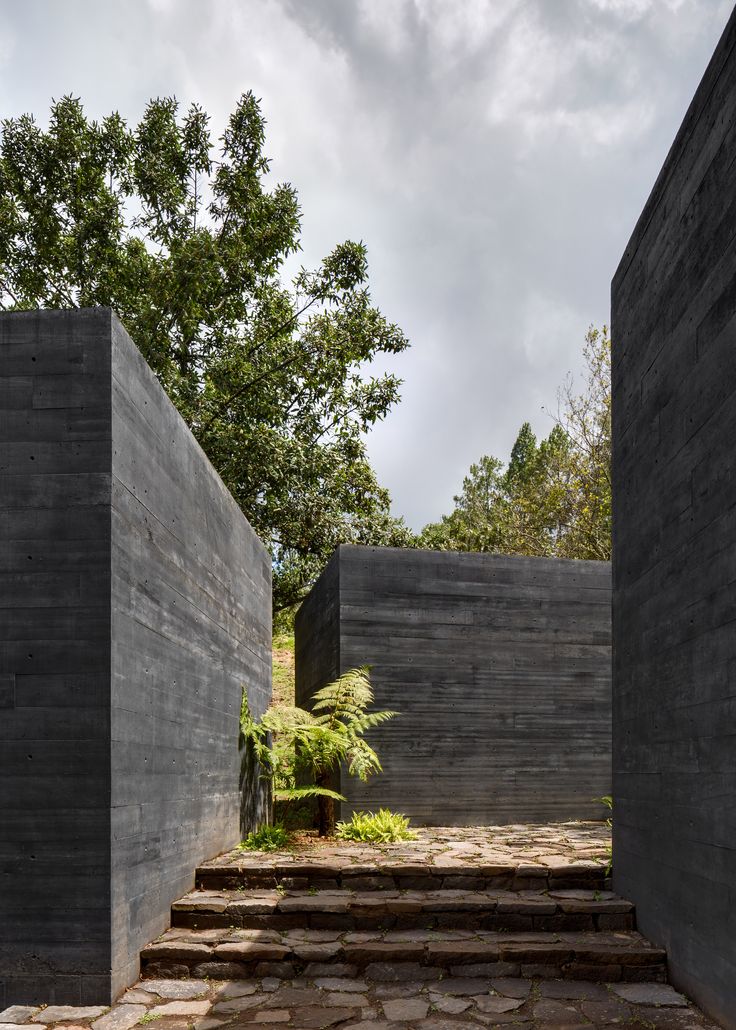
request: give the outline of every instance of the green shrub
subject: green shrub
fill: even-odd
[[[397,841],[416,839],[417,835],[409,827],[409,819],[401,814],[392,812],[387,809],[380,809],[378,813],[353,812],[351,822],[338,822],[336,829],[336,835],[339,839],[372,843],[389,843]]]
[[[267,825],[252,833],[238,846],[242,850],[265,851],[276,851],[285,848],[289,842],[289,835],[283,827],[278,825],[271,826]]]

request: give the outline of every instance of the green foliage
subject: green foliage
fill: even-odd
[[[350,822],[338,822],[336,829],[336,835],[339,839],[372,843],[389,843],[404,840],[415,840],[417,836],[409,827],[409,822],[408,818],[398,813],[394,813],[387,809],[380,809],[378,813],[353,812]]]
[[[606,795],[593,799],[606,807],[609,811],[613,812],[613,799],[611,795]],[[606,875],[610,876],[612,871],[613,857],[612,845],[607,849],[608,859],[609,859],[606,870]],[[609,829],[612,829],[612,816],[606,819],[606,824]]]
[[[274,603],[277,611],[295,605],[338,542],[407,544],[409,532],[390,515],[388,494],[380,487],[366,455],[364,436],[399,398],[399,380],[391,374],[368,376],[365,369],[376,356],[397,354],[409,346],[403,333],[370,303],[366,248],[361,242],[342,242],[313,270],[302,269],[290,285],[282,280],[284,261],[299,250],[301,211],[292,185],[268,183],[269,161],[264,154],[265,124],[257,98],[246,92],[239,100],[215,149],[207,115],[196,103],[183,113],[174,98],[151,99],[139,124],[131,128],[116,112],[99,121],[88,119],[79,100],[70,95],[53,104],[45,131],[29,114],[2,121],[0,145],[0,309],[109,305],[115,310],[274,558]]]
[[[555,423],[548,437],[538,442],[528,422],[521,426],[507,465],[492,456],[483,456],[464,479],[461,493],[454,498],[455,509],[437,523],[427,525],[417,539],[418,545],[437,549],[609,560],[611,551],[611,521],[610,340],[605,326],[601,331],[591,327],[586,336],[584,351],[587,373],[584,391],[577,395],[570,377],[561,389]]]
[[[272,673],[273,703],[278,704],[293,705],[295,696],[295,640],[293,630],[289,632],[274,632],[272,644]]]
[[[280,825],[262,826],[259,830],[249,834],[243,842],[238,846],[240,850],[249,850],[267,852],[281,850],[288,846],[289,840],[288,832]]]
[[[320,834],[329,836],[334,830],[334,801],[346,800],[331,787],[331,778],[342,764],[348,773],[364,781],[381,770],[379,757],[363,736],[368,730],[394,717],[397,713],[390,711],[367,711],[374,700],[367,667],[352,669],[314,694],[312,712],[288,705],[273,706],[256,722],[250,714],[245,693],[241,712],[241,740],[250,743],[264,772],[274,783],[274,799],[289,802],[317,798],[320,809]]]

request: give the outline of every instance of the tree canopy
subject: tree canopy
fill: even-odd
[[[362,242],[341,242],[316,269],[302,270],[287,284],[283,263],[300,249],[300,210],[296,190],[288,183],[270,185],[264,121],[258,100],[248,92],[241,97],[215,150],[206,113],[196,104],[182,113],[175,98],[151,99],[139,124],[130,128],[117,112],[99,121],[88,119],[79,100],[69,95],[52,105],[47,130],[28,114],[2,122],[0,144],[0,304],[3,309],[108,305],[113,307],[274,558],[274,602],[277,610],[294,604],[339,541],[406,544],[411,539],[403,524],[391,517],[387,492],[379,486],[365,452],[365,433],[398,401],[400,381],[393,375],[368,376],[365,370],[377,354],[397,354],[409,346],[405,335],[371,303],[366,250]]]
[[[452,512],[437,523],[427,525],[418,538],[419,545],[446,550],[490,551],[498,553],[609,560],[611,552],[611,509],[610,340],[606,329],[589,328],[584,347],[586,374],[582,392],[576,392],[574,380],[569,376],[559,393],[553,428],[547,438],[538,442],[528,422],[522,424],[506,465],[495,457],[483,456],[470,468]]]

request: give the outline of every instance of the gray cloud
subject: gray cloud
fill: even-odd
[[[3,116],[31,110],[44,118],[51,97],[75,91],[96,115],[115,108],[135,120],[149,96],[175,93],[184,102],[201,100],[219,130],[239,93],[252,87],[263,99],[274,178],[294,182],[303,204],[303,261],[316,262],[341,238],[362,238],[368,243],[374,295],[384,312],[410,335],[413,349],[392,364],[405,379],[402,403],[372,435],[369,448],[380,476],[392,492],[395,510],[416,527],[446,511],[470,462],[487,452],[506,457],[520,422],[529,418],[540,434],[550,428],[541,406],[551,406],[566,372],[579,370],[582,339],[589,323],[607,322],[610,277],[732,6],[720,0],[398,0],[131,0],[123,5],[107,0],[27,0],[22,6],[6,2],[0,37],[0,106]]]

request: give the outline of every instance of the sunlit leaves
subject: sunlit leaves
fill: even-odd
[[[207,114],[196,103],[183,112],[175,98],[151,99],[138,126],[129,127],[116,112],[99,122],[88,119],[78,98],[64,97],[52,106],[47,130],[28,115],[3,121],[0,143],[0,305],[5,308],[113,306],[275,559],[275,607],[294,605],[338,542],[408,543],[409,532],[390,516],[388,495],[378,484],[365,454],[364,435],[398,400],[399,381],[392,374],[370,377],[365,368],[378,353],[397,354],[408,345],[403,333],[373,306],[367,287],[367,253],[363,243],[342,242],[315,269],[299,271],[292,284],[282,280],[283,262],[299,250],[300,208],[292,185],[266,182],[270,162],[264,154],[265,125],[258,100],[249,92],[240,98],[218,143],[212,141]]]

